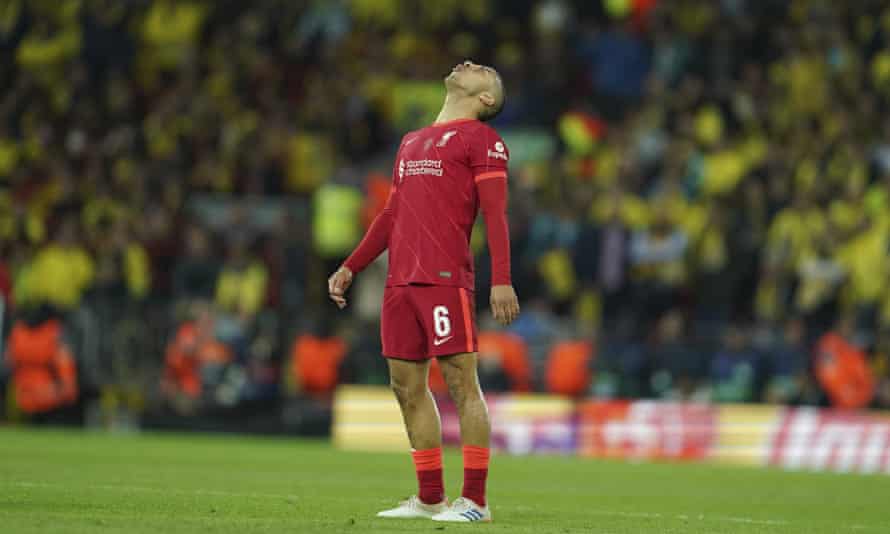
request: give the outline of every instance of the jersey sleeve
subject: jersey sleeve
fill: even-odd
[[[394,208],[396,192],[393,187],[383,209],[374,220],[362,240],[343,265],[355,274],[359,273],[371,263],[388,247],[394,216]]]
[[[492,285],[511,285],[511,277],[509,227],[506,213],[508,192],[507,183],[507,169],[509,158],[509,152],[501,137],[492,128],[484,127],[472,141],[469,148],[470,162],[475,184],[480,201],[480,205],[486,224],[487,238],[491,259]]]
[[[511,261],[509,228],[506,211],[507,207],[507,183],[506,176],[480,180],[476,185],[480,201],[480,205],[486,225],[486,233],[491,261],[491,286],[511,285]]]
[[[477,184],[485,180],[495,178],[506,178],[509,158],[509,150],[501,137],[491,128],[483,125],[468,141],[469,163],[474,179]]]
[[[361,241],[349,257],[342,264],[356,275],[363,270],[388,248],[390,236],[395,217],[395,206],[398,201],[398,186],[404,170],[399,163],[395,163],[393,171],[391,188],[383,210],[377,215]],[[399,154],[397,153],[396,162],[400,162]],[[405,142],[403,138],[402,147]]]

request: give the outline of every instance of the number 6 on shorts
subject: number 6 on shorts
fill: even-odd
[[[449,317],[449,312],[446,306],[438,305],[433,308],[434,332],[439,337],[443,337],[448,336],[451,332],[451,323]]]

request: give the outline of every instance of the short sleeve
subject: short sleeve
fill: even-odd
[[[488,179],[501,177],[506,178],[509,159],[509,150],[501,137],[490,127],[484,126],[468,142],[470,165],[476,183]]]

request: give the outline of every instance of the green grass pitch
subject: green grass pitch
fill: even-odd
[[[0,533],[174,532],[367,533],[462,532],[478,529],[484,532],[621,534],[626,533],[890,533],[890,477],[792,473],[770,470],[696,465],[615,463],[564,457],[494,457],[489,492],[495,522],[488,524],[457,525],[418,520],[382,520],[373,514],[414,491],[414,477],[408,454],[377,454],[337,451],[326,443],[291,439],[152,434],[128,436],[73,432],[0,428]],[[446,455],[446,489],[452,498],[460,493],[461,460],[453,450]]]

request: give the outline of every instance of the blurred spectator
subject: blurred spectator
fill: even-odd
[[[797,319],[791,319],[785,325],[781,339],[771,347],[765,363],[768,369],[769,378],[767,382],[763,400],[770,403],[785,404],[801,400],[808,391],[809,383],[804,321]]]
[[[814,354],[815,360],[815,372],[820,384],[827,395],[832,405],[840,408],[851,409],[863,408],[870,403],[875,393],[875,379],[868,365],[865,353],[851,342],[854,331],[854,321],[848,318],[839,321],[835,329],[822,336],[819,340]]]
[[[600,108],[608,117],[617,118],[631,104],[641,97],[650,65],[650,53],[641,37],[631,32],[618,21],[604,31],[591,30],[580,51],[589,66],[589,75],[593,86],[599,97]]]
[[[357,330],[354,334],[349,344],[349,351],[340,367],[340,375],[342,383],[387,385],[389,381],[389,375],[388,366],[384,358],[380,357],[382,348],[379,333],[379,328],[376,321],[359,321]]]
[[[607,398],[636,398],[652,396],[652,375],[654,364],[643,341],[636,338],[632,331],[632,323],[628,321],[618,321],[612,330],[604,331],[598,356],[594,388],[594,395]]]
[[[533,376],[538,377],[535,384],[536,390],[542,386],[545,365],[552,345],[559,340],[569,337],[571,329],[565,326],[554,314],[547,301],[541,298],[535,298],[526,304],[517,320],[510,326],[508,331],[517,335],[526,343],[532,364]]]
[[[651,390],[655,395],[668,398],[689,399],[696,394],[704,373],[702,367],[700,354],[688,340],[686,320],[680,311],[675,309],[665,314],[658,320],[654,338],[649,343],[650,367],[647,371],[651,371]]]
[[[176,69],[192,58],[198,41],[199,33],[207,9],[200,2],[163,0],[153,2],[147,12],[143,23],[142,32],[146,45],[143,49],[143,55],[140,60],[149,75],[153,75],[155,70]]]
[[[532,371],[525,343],[519,336],[505,332],[493,331],[484,331],[479,333],[478,341],[480,368],[480,377],[484,390],[524,392],[530,391],[532,386]]]
[[[81,30],[76,23],[76,14],[77,8],[72,1],[64,1],[61,8],[51,16],[47,16],[55,10],[49,9],[37,16],[35,23],[23,38],[18,47],[16,57],[18,63],[22,69],[30,73],[47,88],[61,77],[66,63],[77,55],[82,45]]]
[[[76,402],[78,394],[78,385],[76,363],[64,339],[62,322],[53,316],[46,306],[28,309],[24,320],[19,320],[14,324],[9,337],[7,352],[8,364],[12,372],[12,384],[15,400],[19,409],[28,414],[49,413]]]
[[[218,389],[223,381],[224,370],[233,359],[230,350],[214,338],[214,318],[210,309],[203,305],[195,305],[192,311],[194,318],[182,324],[167,347],[163,372],[161,380],[161,392],[171,408],[180,415],[191,415],[199,412],[206,402],[216,402]]]
[[[801,261],[797,270],[799,281],[795,296],[795,305],[796,311],[804,316],[812,329],[819,330],[824,330],[830,326],[838,308],[839,291],[846,274],[845,268],[831,253],[831,247],[827,237],[817,238],[813,251],[805,255]]]
[[[581,227],[574,253],[574,265],[582,284],[591,285],[598,289],[602,302],[602,315],[608,326],[621,317],[630,304],[629,283],[630,231],[621,218],[619,199],[615,198],[615,203],[608,210],[600,224],[589,222]]]
[[[339,373],[340,365],[346,355],[347,345],[344,339],[334,334],[330,326],[330,322],[321,320],[312,332],[303,333],[295,339],[291,351],[291,367],[294,381],[302,391],[315,396],[330,396],[340,380]]]
[[[277,352],[277,322],[269,316],[264,316],[253,329],[248,348],[246,360],[243,366],[232,370],[230,383],[234,386],[236,382],[240,389],[232,387],[236,401],[276,401],[279,397],[279,393],[282,385],[282,364],[285,357]]]
[[[266,286],[268,279],[268,272],[264,264],[250,253],[248,244],[244,238],[236,237],[230,241],[225,261],[219,274],[216,285],[216,303],[221,310],[251,319],[259,312],[266,299]]]
[[[186,289],[187,284],[175,279],[183,274],[179,272],[180,267],[179,263],[180,259],[187,261],[191,255],[197,257],[203,254],[193,250],[185,253],[182,259],[179,254],[179,236],[172,231],[176,224],[173,215],[164,208],[159,208],[148,215],[142,226],[135,229],[148,257],[150,270],[151,290],[148,296],[167,300],[173,295],[186,298],[191,291]],[[208,298],[212,295],[212,287],[205,292],[195,291],[197,297]],[[198,274],[195,278],[200,281],[202,275]]]
[[[590,341],[563,341],[554,344],[547,358],[546,378],[547,392],[575,397],[583,396],[588,392],[591,381],[591,369],[595,357],[593,345]]]
[[[85,247],[77,240],[78,231],[76,221],[70,218],[63,221],[52,241],[38,250],[33,260],[25,266],[16,281],[16,292],[21,304],[27,303],[33,305],[48,304],[63,310],[71,310],[80,303],[84,293],[93,282],[95,274],[95,263]]]
[[[362,236],[360,222],[362,200],[359,192],[352,187],[334,184],[326,184],[317,189],[314,199],[313,237],[315,247],[321,257],[328,260],[328,271],[332,271],[338,267],[340,262],[345,259]]]
[[[695,319],[717,329],[726,323],[733,311],[732,304],[735,287],[742,275],[740,265],[734,265],[729,256],[732,236],[729,210],[721,203],[714,202],[704,208],[686,207],[686,226],[690,227],[690,270],[691,284],[697,297],[695,304]]]
[[[197,226],[192,226],[186,229],[185,238],[185,249],[183,254],[175,268],[173,279],[173,290],[176,297],[191,299],[210,299],[214,294],[218,270],[218,262],[212,255],[210,238],[205,230]]]
[[[112,228],[103,229],[99,236],[96,254],[95,290],[110,298],[124,299],[128,297],[135,301],[145,298],[150,289],[150,271],[148,257],[143,247],[133,238],[126,222],[121,221],[114,224]]]
[[[640,290],[637,306],[645,311],[646,317],[653,318],[660,315],[679,300],[688,276],[688,272],[685,258],[689,242],[686,232],[671,221],[666,207],[660,205],[652,216],[652,221],[648,229],[639,231],[634,234],[631,244],[631,256]]]
[[[824,236],[826,229],[825,216],[812,201],[811,194],[804,192],[798,192],[789,206],[779,211],[774,218],[767,237],[767,256],[774,266],[780,269],[790,269],[799,264],[804,256],[810,251],[817,236]]]
[[[756,389],[756,379],[760,364],[758,354],[753,349],[747,332],[741,328],[735,326],[729,328],[725,335],[723,347],[719,350],[711,364],[711,376],[713,384],[713,399],[719,402],[749,402],[755,400]]]

